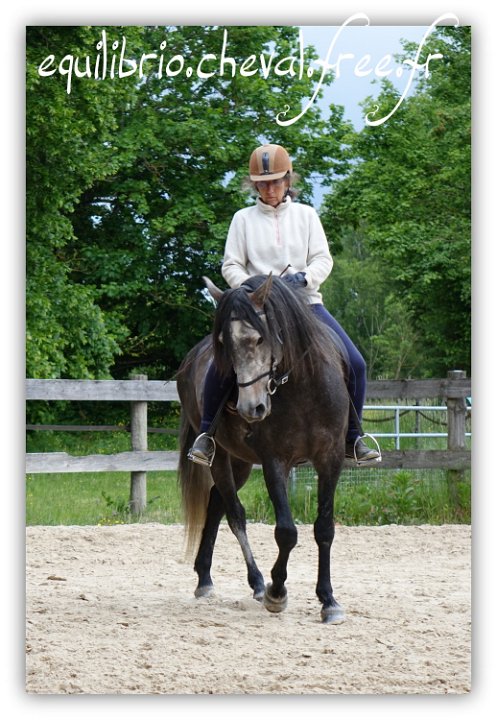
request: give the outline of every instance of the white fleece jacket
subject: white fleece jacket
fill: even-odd
[[[256,204],[236,212],[230,226],[226,243],[222,274],[231,288],[239,287],[248,277],[259,274],[272,274],[278,275],[289,265],[288,273],[305,272],[307,283],[306,289],[310,303],[322,303],[322,296],[319,290],[320,285],[330,274],[333,264],[324,230],[316,211],[312,207],[294,202],[288,197],[276,208],[265,204],[258,198]]]

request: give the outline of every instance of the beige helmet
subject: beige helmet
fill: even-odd
[[[284,177],[287,173],[292,172],[292,163],[288,153],[282,146],[274,144],[267,144],[257,148],[252,152],[249,163],[249,168],[250,180],[257,182],[267,180],[276,180]]]

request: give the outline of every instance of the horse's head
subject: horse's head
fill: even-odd
[[[251,283],[231,291],[222,292],[208,279],[204,278],[207,287],[217,306],[213,336],[215,360],[221,372],[228,373],[232,367],[236,373],[239,392],[237,407],[239,414],[248,422],[262,421],[271,413],[271,379],[275,370],[281,359],[281,340],[272,337],[266,313],[266,301],[271,290],[273,280],[271,275],[254,289]]]

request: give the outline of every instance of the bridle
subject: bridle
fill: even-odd
[[[268,393],[271,397],[275,394],[279,387],[287,383],[293,368],[291,368],[278,376],[276,372],[278,366],[278,362],[272,354],[270,368],[254,378],[245,382],[236,382],[238,388],[244,388],[249,387],[264,378],[269,377],[266,387]],[[309,347],[303,354],[301,360],[303,360],[310,351]],[[258,311],[258,315],[265,315],[264,311]],[[238,318],[234,317],[230,319],[232,321],[241,320]]]
[[[278,363],[273,355],[271,358],[271,366],[269,370],[261,374],[249,381],[241,383],[237,381],[236,383],[238,388],[246,388],[256,383],[265,377],[269,377],[267,384],[267,391],[270,396],[275,394],[279,387],[287,383],[292,369],[278,376],[276,375],[276,371]],[[266,314],[264,309],[257,310],[257,315],[261,316]],[[251,288],[243,284],[239,287],[251,292]],[[286,272],[291,265],[287,265],[287,266],[280,274],[280,278]],[[242,318],[232,317],[230,321],[240,321]],[[302,359],[308,354],[309,350],[308,348],[303,354]],[[281,345],[282,339],[278,338]]]
[[[237,387],[240,388],[246,388],[258,382],[265,377],[269,377],[266,387],[267,391],[270,396],[274,395],[279,387],[287,383],[288,381],[291,370],[278,376],[276,374],[276,370],[279,362],[271,355],[271,365],[268,371],[262,373],[253,379],[243,383],[236,381]],[[262,309],[257,311],[257,315],[262,316],[266,314],[264,309]],[[237,321],[241,321],[241,318],[235,317],[231,317],[231,322]],[[279,340],[280,344],[283,341]]]

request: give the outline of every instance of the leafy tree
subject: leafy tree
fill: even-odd
[[[135,93],[134,85],[124,80],[121,84],[105,85],[89,80],[79,85],[78,91],[67,95],[64,77],[54,75],[42,79],[37,72],[38,65],[51,53],[61,58],[69,52],[83,56],[94,49],[94,35],[89,28],[71,27],[29,27],[27,31],[26,132],[27,158],[27,286],[26,301],[27,323],[27,372],[34,377],[55,377],[60,376],[85,377],[105,375],[127,331],[117,317],[106,316],[98,304],[94,284],[78,285],[72,279],[73,259],[65,249],[75,238],[71,216],[82,195],[95,182],[118,170],[122,160],[115,152],[113,140],[119,131],[118,118]]]
[[[363,237],[368,253],[379,265],[389,281],[390,307],[393,323],[399,322],[398,311],[402,307],[409,323],[411,343],[417,337],[419,373],[426,375],[444,375],[451,366],[470,370],[470,209],[471,205],[470,140],[470,28],[440,28],[427,46],[426,52],[441,52],[444,58],[431,67],[431,75],[420,82],[416,92],[402,104],[387,122],[375,127],[366,127],[351,140],[351,153],[357,159],[352,171],[345,179],[335,182],[324,204],[323,219],[330,232],[338,233],[343,245],[350,241],[352,228]],[[385,82],[378,100],[378,117],[385,117],[397,102],[398,94],[389,82]],[[392,355],[393,344],[398,342],[392,326],[383,336],[380,345]],[[409,372],[413,363],[407,362],[402,372]],[[364,103],[366,109],[372,105],[370,100]]]
[[[209,54],[217,57],[204,67],[213,75],[201,80],[185,72],[161,79],[156,72],[112,82],[75,78],[70,96],[66,92],[66,79],[56,76],[40,79],[35,69],[48,53],[90,55],[103,28],[33,28],[28,33],[28,279],[28,372],[35,376],[128,376],[131,368],[138,368],[152,376],[170,377],[187,349],[210,328],[212,307],[203,294],[202,274],[221,282],[219,268],[230,216],[248,201],[239,188],[251,150],[262,141],[282,142],[294,156],[297,169],[307,178],[311,171],[343,173],[345,168],[340,110],[336,108],[333,127],[323,120],[315,104],[300,121],[283,129],[274,120],[287,104],[296,114],[303,99],[312,96],[313,86],[306,74],[244,77],[227,62],[222,73],[219,68],[224,29],[215,26],[106,28],[110,41],[126,35],[128,56],[156,52],[166,38],[165,60],[182,55],[189,61]],[[248,56],[276,53],[273,63],[288,56],[299,57],[298,30],[291,27],[229,27],[226,55],[240,65]],[[302,200],[310,198],[311,186],[308,178],[302,186]],[[314,51],[306,50],[307,62]]]
[[[365,241],[360,232],[351,231],[343,234],[343,245],[335,256],[335,264],[331,277],[322,287],[323,300],[360,350],[367,363],[369,377],[386,377],[396,379],[407,376],[414,377],[421,371],[423,355],[418,352],[418,337],[413,327],[409,311],[392,289],[393,282],[388,270],[380,260],[369,252]]]

